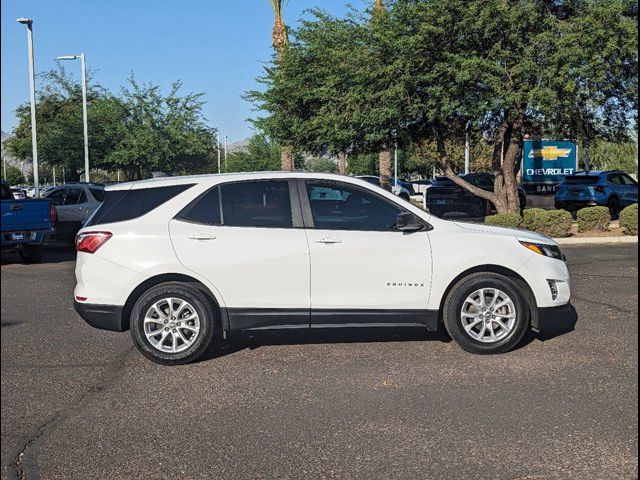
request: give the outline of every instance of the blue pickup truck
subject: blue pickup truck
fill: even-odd
[[[42,259],[44,246],[55,231],[56,213],[54,206],[49,199],[14,199],[10,189],[6,182],[2,181],[0,185],[1,193],[1,229],[0,234],[2,251],[17,251],[25,263],[37,263]]]

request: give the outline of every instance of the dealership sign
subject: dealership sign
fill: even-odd
[[[564,180],[565,176],[575,173],[577,166],[577,147],[575,143],[567,141],[539,140],[525,140],[523,149],[522,180],[524,186],[528,193],[537,193],[542,194],[554,193],[557,189],[557,185]]]

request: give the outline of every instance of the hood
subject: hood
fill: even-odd
[[[501,227],[482,224],[477,224],[461,222],[454,222],[457,226],[466,230],[492,235],[515,237],[519,240],[528,241],[533,243],[537,243],[551,245],[558,245],[551,237],[538,233],[522,229]]]

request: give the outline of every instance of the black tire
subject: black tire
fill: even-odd
[[[526,298],[518,284],[506,276],[490,272],[482,272],[469,275],[461,280],[452,288],[445,301],[443,309],[443,317],[446,329],[450,336],[466,351],[477,354],[497,354],[506,352],[514,348],[520,342],[530,326],[530,316]],[[489,343],[482,342],[474,338],[465,330],[461,316],[465,300],[474,292],[482,288],[494,288],[500,290],[509,296],[515,308],[516,319],[513,326],[507,335],[497,341]]]
[[[438,209],[435,209],[429,208],[429,213],[439,218],[443,218],[444,214],[444,212]]]
[[[19,255],[24,263],[28,264],[32,264],[39,263],[42,259],[44,251],[44,245],[24,245],[19,251]]]
[[[621,209],[619,200],[617,197],[613,197],[608,200],[607,207],[609,208],[609,212],[612,220],[618,220]]]
[[[468,212],[470,216],[475,218],[480,217],[484,217],[487,213],[487,203],[482,199],[478,197],[475,197],[472,202],[471,206]]]
[[[411,200],[409,195],[405,194],[400,194],[399,197],[404,200],[408,202],[410,202],[410,200]]]
[[[212,341],[216,324],[216,313],[211,301],[202,291],[185,283],[177,282],[167,282],[152,287],[139,297],[133,307],[130,319],[130,327],[132,339],[140,352],[147,358],[156,363],[169,366],[186,364],[197,360],[207,349]],[[186,301],[196,310],[200,324],[200,329],[193,343],[183,351],[176,353],[163,352],[152,345],[145,334],[144,329],[144,319],[147,312],[155,303],[167,298],[172,298]]]

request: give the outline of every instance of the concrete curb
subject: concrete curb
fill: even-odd
[[[611,236],[609,237],[579,237],[557,238],[553,239],[560,245],[570,245],[593,244],[638,244],[638,236]]]

